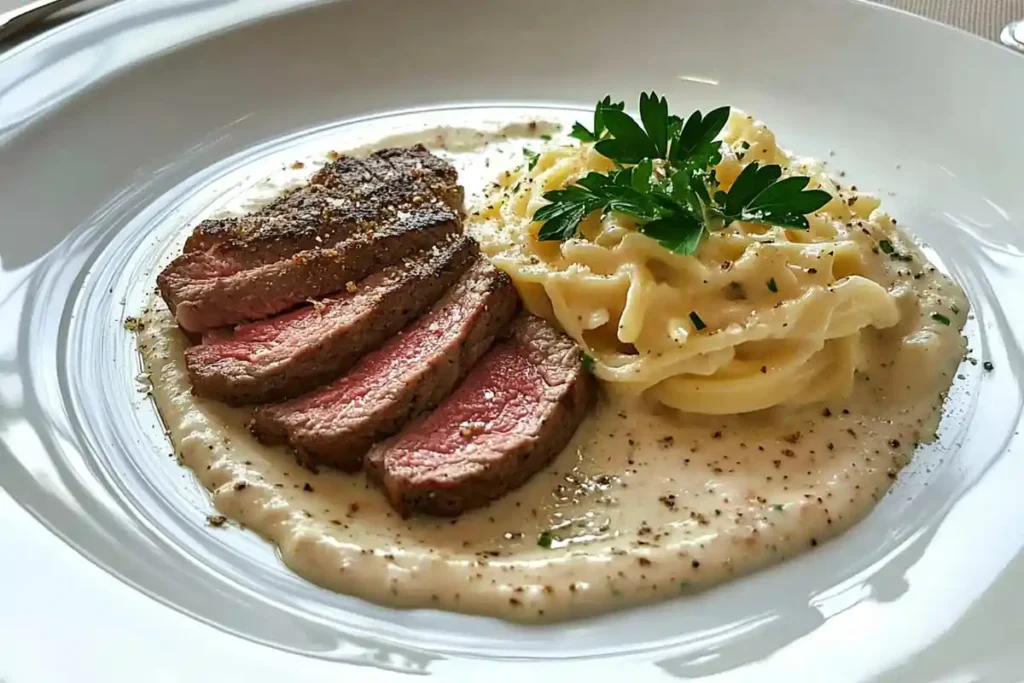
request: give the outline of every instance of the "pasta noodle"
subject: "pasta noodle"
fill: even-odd
[[[588,144],[553,146],[542,152],[531,169],[522,167],[506,172],[471,214],[468,228],[494,263],[511,275],[530,311],[558,322],[594,359],[593,372],[616,391],[646,395],[682,411],[712,414],[738,413],[845,396],[851,389],[856,371],[863,363],[862,335],[869,328],[887,328],[900,322],[900,309],[891,290],[897,270],[911,267],[889,253],[896,244],[900,253],[918,253],[915,245],[879,207],[877,198],[842,186],[826,174],[822,163],[794,158],[778,146],[770,129],[735,110],[725,131],[717,177],[726,190],[750,161],[781,164],[784,172],[811,176],[810,186],[827,190],[834,198],[809,219],[810,230],[800,231],[739,222],[707,236],[694,256],[673,253],[637,231],[634,220],[618,213],[592,215],[581,224],[578,236],[563,243],[538,241],[534,212],[546,203],[543,193],[565,187],[592,171],[609,171],[615,167]]]

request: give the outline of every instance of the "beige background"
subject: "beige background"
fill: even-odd
[[[1005,24],[1014,19],[1024,19],[1024,0],[879,0],[880,4],[888,5],[937,20],[981,35],[994,40]],[[105,4],[104,0],[87,0],[80,9],[67,11],[64,15],[74,15]],[[24,3],[27,0],[0,0],[0,12],[10,10]],[[833,2],[841,0],[820,0],[824,2]]]

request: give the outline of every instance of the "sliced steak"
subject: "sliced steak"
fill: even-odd
[[[189,272],[210,266],[207,252],[197,252],[180,257],[190,259],[189,267],[163,274],[159,282],[180,325],[187,330],[203,331],[248,320],[257,320],[288,310],[305,301],[322,297],[345,288],[348,283],[357,281],[418,251],[437,243],[461,230],[458,218],[448,209],[431,208],[411,212],[393,223],[385,223],[373,232],[359,235],[332,248],[306,250],[286,259],[211,278],[192,278]]]
[[[414,255],[353,285],[352,291],[264,321],[242,325],[230,331],[216,331],[205,336],[204,343],[185,350],[185,358],[194,393],[235,405],[272,401],[297,396],[333,380],[346,371],[363,355],[376,348],[431,306],[472,265],[478,254],[476,243],[470,238],[459,235]]]
[[[512,280],[481,257],[432,309],[375,352],[364,357],[349,374],[321,390],[286,402],[262,407],[255,412],[252,427],[258,438],[265,443],[290,442],[304,462],[313,465],[329,465],[348,470],[358,469],[367,450],[376,442],[398,432],[407,422],[445,399],[511,320],[519,303]]]
[[[583,367],[581,354],[574,342],[541,319],[526,314],[518,319],[510,339],[491,350],[459,386],[434,412],[413,422],[403,433],[370,449],[364,462],[371,476],[381,482],[393,506],[404,514],[419,512],[437,515],[456,515],[467,509],[480,506],[521,484],[565,447],[584,416],[595,391],[594,379]]]
[[[315,248],[344,237],[351,219],[374,221],[383,210],[397,211],[440,201],[456,212],[461,211],[464,197],[454,168],[421,145],[381,150],[366,157],[342,156],[325,166],[310,178],[309,184],[276,200],[251,216],[205,221],[195,228],[185,245],[184,252],[219,249],[225,254],[236,254],[242,263],[259,263],[286,257],[304,249]]]
[[[266,317],[343,288],[348,282],[367,276],[376,268],[395,262],[410,253],[461,229],[459,215],[463,194],[452,167],[420,147],[384,150],[364,158],[343,157],[315,173],[309,185],[275,202],[254,215],[203,222],[186,241],[185,251],[157,277],[161,294],[184,328],[195,331]],[[370,251],[379,252],[374,262],[342,248],[348,241],[379,244]]]

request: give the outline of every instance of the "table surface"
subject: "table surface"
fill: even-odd
[[[998,38],[1000,32],[1005,25],[1014,19],[1024,19],[1024,0],[876,0],[881,4],[888,5],[946,23],[994,40]],[[91,0],[61,14],[52,21],[61,21],[107,4],[107,0]],[[0,12],[4,12],[25,4],[26,0],[0,0]]]

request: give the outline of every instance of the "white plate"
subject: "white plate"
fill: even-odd
[[[593,678],[827,680],[1009,679],[1024,668],[1019,642],[1024,626],[1024,450],[1016,433],[1021,416],[1024,320],[1024,194],[1020,189],[1024,59],[997,46],[944,27],[863,3],[792,0],[782,2],[563,1],[358,0],[330,3],[301,0],[126,0],[0,55],[0,534],[0,679],[10,683],[58,681],[240,681],[391,680],[429,673],[445,680]],[[381,116],[421,108],[436,120],[495,118],[507,113],[490,107],[586,106],[608,91],[625,99],[654,87],[680,108],[737,105],[768,121],[788,147],[834,160],[862,187],[879,188],[894,215],[934,247],[942,264],[966,287],[977,316],[967,331],[978,355],[996,362],[993,374],[965,366],[967,392],[944,422],[943,446],[920,455],[865,523],[807,556],[697,596],[586,621],[533,629],[451,614],[392,611],[317,589],[286,572],[266,544],[243,531],[210,533],[201,527],[210,504],[189,473],[173,463],[152,409],[136,392],[133,340],[120,328],[163,241],[212,199],[211,191],[250,161],[318,140],[340,140],[366,126],[401,127],[413,119]]]

